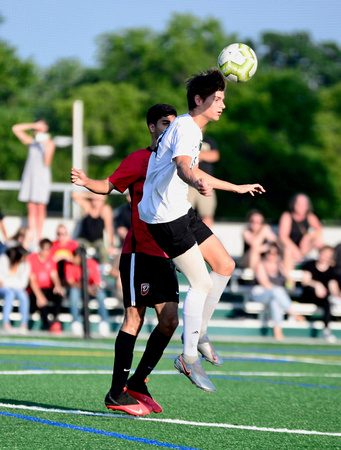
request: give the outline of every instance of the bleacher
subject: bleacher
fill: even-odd
[[[263,305],[250,299],[251,286],[254,276],[251,270],[237,268],[234,273],[215,311],[210,323],[209,332],[217,337],[240,336],[272,336],[272,324],[266,321],[266,312]],[[283,332],[286,337],[322,337],[323,324],[321,310],[314,304],[299,303],[299,299],[301,292],[299,285],[302,274],[301,270],[293,273],[298,283],[298,288],[289,291],[295,312],[306,317],[306,322],[296,322],[286,317],[283,324]],[[107,279],[108,284],[106,288],[107,297],[105,303],[109,313],[110,328],[113,333],[117,332],[123,320],[123,305],[115,296],[112,281]],[[215,224],[215,232],[227,248],[232,247],[239,255],[241,246],[240,241],[241,229],[245,224]],[[182,313],[183,301],[188,288],[187,279],[179,273],[180,297],[179,312],[180,324],[175,334],[182,334]],[[72,319],[69,309],[68,299],[64,299],[59,319],[62,323],[63,331],[70,332]],[[97,300],[91,300],[89,304],[90,314],[90,328],[94,335],[97,333],[100,320],[97,310]],[[341,339],[341,306],[332,306],[332,313],[335,319],[331,324],[330,328],[337,337]],[[60,222],[66,223],[71,235],[74,223],[71,219],[52,219],[49,228],[46,224],[46,235],[53,239],[53,233]],[[149,333],[155,326],[157,322],[154,310],[148,307],[142,333]],[[41,325],[39,312],[30,316],[30,327],[34,330],[39,330]],[[20,323],[20,315],[17,309],[18,305],[16,301],[10,319],[16,323]],[[334,244],[339,240],[340,228],[337,235],[332,227],[329,241]],[[2,310],[3,300],[0,298],[0,323],[2,320]]]
[[[251,300],[251,294],[253,275],[249,269],[236,269],[213,315],[209,329],[210,335],[225,337],[230,336],[272,336],[271,322],[266,321],[266,312],[263,304]],[[314,304],[300,303],[301,287],[288,291],[293,301],[293,308],[297,314],[305,316],[306,320],[302,322],[298,322],[286,317],[283,323],[283,330],[286,337],[320,337],[323,327],[321,309]],[[109,318],[111,333],[117,333],[123,319],[123,303],[115,297],[112,286],[109,282],[106,290],[107,294],[105,304],[109,312]],[[64,332],[71,332],[72,317],[69,311],[69,300],[65,298],[62,304],[62,310],[59,317]],[[188,287],[187,280],[182,274],[178,274],[179,280],[180,296],[179,311],[180,323],[176,333],[181,335],[182,329],[182,313],[183,303]],[[90,314],[89,319],[91,332],[97,334],[100,317],[97,313],[98,305],[96,300],[90,300],[89,305]],[[331,329],[336,336],[341,338],[341,304],[332,308],[332,313],[335,319],[331,324]],[[141,333],[149,333],[158,323],[153,309],[147,308],[145,320]],[[41,330],[40,314],[36,312],[30,316],[30,329],[35,330]],[[17,311],[19,302],[14,300],[14,307],[10,317],[13,322],[19,324],[21,314]],[[294,275],[299,283],[302,271],[295,271]],[[1,311],[4,300],[0,299]],[[2,312],[0,312],[0,322],[2,319]]]

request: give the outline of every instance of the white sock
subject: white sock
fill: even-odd
[[[206,297],[206,293],[196,291],[190,288],[187,293],[184,303],[183,312],[183,320],[184,360],[190,364],[194,363],[198,358],[197,348],[201,326],[203,309]]]
[[[213,285],[211,289],[206,298],[203,310],[202,319],[201,329],[200,334],[200,339],[207,331],[208,324],[221,297],[227,284],[232,276],[223,276],[211,271],[210,275]]]

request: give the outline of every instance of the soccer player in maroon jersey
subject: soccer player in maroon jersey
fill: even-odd
[[[144,415],[153,412],[162,412],[161,406],[152,398],[145,384],[146,379],[160,359],[178,324],[178,305],[179,299],[178,284],[174,264],[154,241],[145,223],[140,220],[137,207],[142,197],[149,158],[156,146],[158,138],[178,114],[172,106],[165,104],[156,104],[147,111],[147,123],[152,139],[151,146],[133,152],[124,159],[116,171],[105,180],[95,180],[88,178],[82,170],[71,169],[71,180],[75,185],[82,186],[93,192],[100,194],[109,194],[114,188],[122,193],[128,188],[131,196],[132,225],[124,242],[120,263],[120,273],[122,281],[125,311],[123,324],[116,338],[114,367],[111,387],[105,399],[107,408],[126,412],[133,415]],[[136,339],[142,327],[147,306],[155,308],[158,320],[158,324],[150,336],[143,356],[134,374],[128,379],[133,357],[133,352]]]

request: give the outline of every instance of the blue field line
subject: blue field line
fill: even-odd
[[[150,445],[168,448],[172,449],[185,450],[200,450],[196,448],[175,445],[168,443],[164,443],[159,441],[141,438],[136,437],[108,431],[101,430],[93,428],[83,427],[72,425],[64,423],[51,421],[46,419],[40,419],[35,417],[18,414],[8,413],[0,410],[0,415],[11,417],[43,424],[57,427],[64,428],[107,436],[125,440],[137,442]]]
[[[334,348],[317,349],[313,346],[310,348],[294,348],[281,346],[265,347],[224,346],[219,344],[215,345],[216,351],[227,352],[250,353],[263,353],[299,355],[318,355],[341,356],[341,348],[336,349]],[[31,347],[41,348],[42,347],[73,348],[112,349],[112,351],[114,347],[113,343],[109,344],[101,343],[90,343],[66,341],[25,341],[21,340],[13,341],[6,338],[0,338],[0,345],[8,346]],[[171,343],[167,349],[178,348],[178,345]],[[136,349],[140,350],[139,345],[137,345]],[[214,335],[211,340],[214,341]]]
[[[210,375],[208,372],[209,378],[223,379],[226,380],[239,381],[254,382],[274,384],[286,385],[302,387],[318,388],[325,389],[340,390],[341,386],[335,386],[317,385],[305,383],[296,383],[276,380],[272,380],[256,379],[241,377],[235,377],[215,375]]]
[[[92,365],[72,364],[68,364],[54,363],[35,361],[24,361],[16,360],[0,359],[0,363],[14,364],[27,365],[29,369],[35,368],[30,366],[32,365],[54,367],[62,367],[73,368],[84,369],[105,370],[112,370],[112,365],[110,366],[98,366]],[[45,367],[41,367],[40,371],[41,370],[44,370]]]

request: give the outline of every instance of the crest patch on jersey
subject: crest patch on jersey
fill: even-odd
[[[148,294],[150,288],[150,284],[148,283],[142,283],[141,286],[141,295],[144,296]]]

